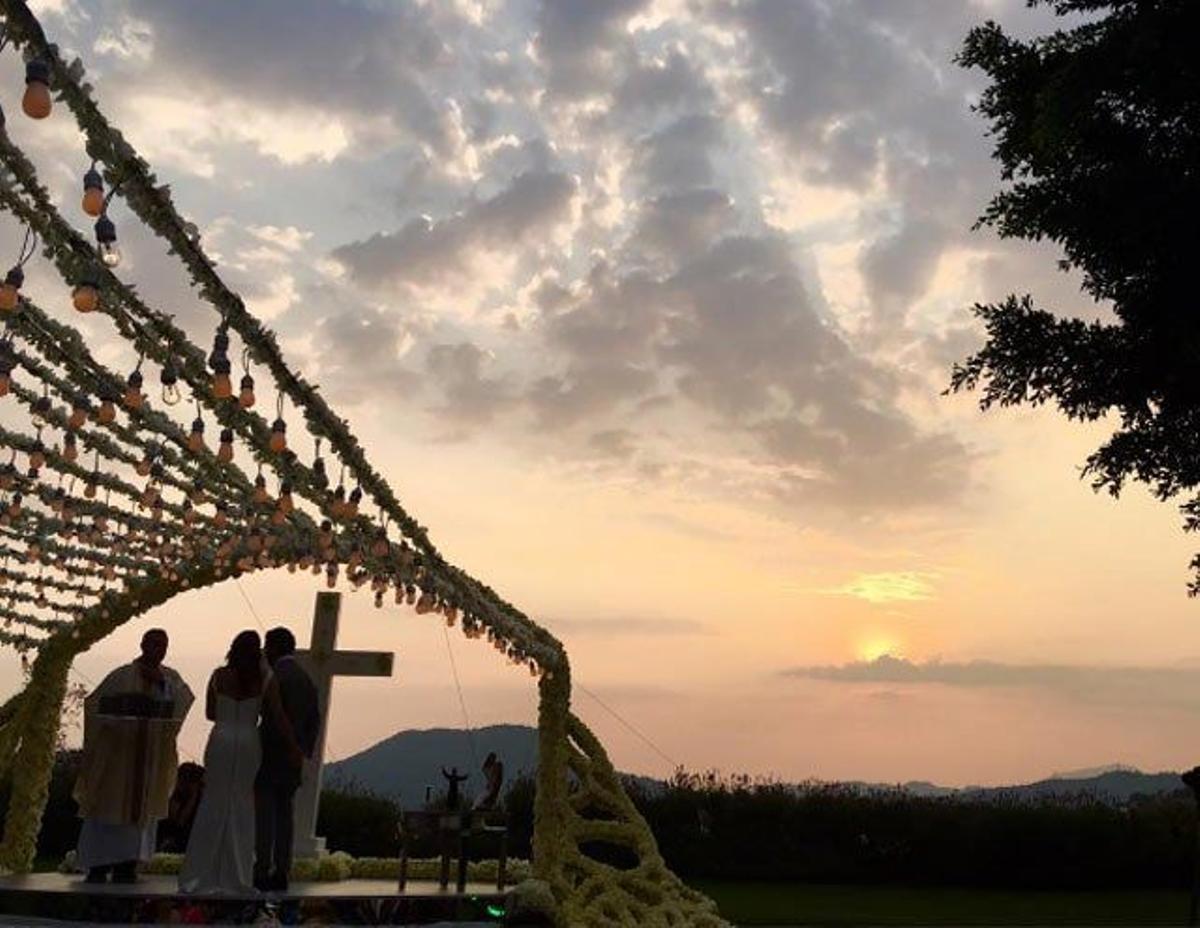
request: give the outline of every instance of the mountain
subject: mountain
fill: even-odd
[[[505,781],[510,783],[522,772],[534,772],[537,759],[537,729],[519,725],[497,725],[472,730],[446,729],[414,730],[400,732],[350,757],[325,765],[324,784],[328,787],[352,787],[397,800],[406,808],[419,808],[424,802],[428,786],[435,796],[446,788],[441,770],[456,766],[470,777],[461,787],[466,795],[475,795],[481,790],[483,777],[480,768],[488,752],[495,752],[505,765]]]
[[[437,729],[400,732],[357,754],[325,766],[326,786],[351,786],[398,800],[406,807],[418,807],[424,803],[427,786],[436,795],[446,788],[440,769],[455,766],[471,776],[463,786],[467,794],[477,794],[483,781],[479,768],[487,754],[494,751],[504,763],[506,782],[511,783],[521,772],[534,773],[537,760],[537,730],[519,725],[498,725],[473,730]],[[889,784],[855,782],[844,785],[857,791],[900,790],[921,797],[953,797],[969,801],[1005,799],[1036,801],[1057,797],[1068,798],[1090,795],[1118,806],[1137,796],[1176,792],[1184,788],[1176,772],[1145,773],[1125,765],[1111,765],[1056,773],[1047,778],[1029,783],[997,787],[947,787],[924,781]],[[652,791],[662,786],[662,782],[650,778],[635,777],[642,789]]]
[[[1123,804],[1136,797],[1175,792],[1185,788],[1178,774],[1173,772],[1146,773],[1130,768],[1119,768],[1091,776],[1072,777],[1061,775],[1024,785],[979,789],[963,794],[967,798],[991,799],[996,798],[1013,798],[1029,800],[1090,795],[1111,804]]]

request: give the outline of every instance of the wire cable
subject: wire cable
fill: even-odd
[[[577,681],[573,685],[592,699],[626,728],[647,745],[657,754],[675,768],[682,766],[655,744],[652,740],[624,718],[596,695]]]

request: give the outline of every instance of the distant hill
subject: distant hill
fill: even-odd
[[[1131,768],[1118,768],[1093,776],[1071,778],[1061,775],[1029,784],[976,790],[963,794],[968,798],[987,799],[1009,797],[1032,800],[1058,796],[1067,797],[1090,795],[1113,804],[1122,804],[1140,795],[1148,796],[1179,791],[1185,788],[1176,772],[1145,773]]]
[[[469,794],[477,794],[483,784],[479,766],[488,752],[495,751],[505,764],[506,782],[510,783],[522,772],[534,773],[537,761],[537,729],[520,725],[498,725],[473,730],[475,757],[471,752],[471,743],[466,731],[454,729],[404,731],[390,737],[361,752],[326,766],[325,783],[330,786],[352,786],[395,799],[407,807],[420,807],[430,786],[435,796],[445,788],[440,768],[454,766],[471,775],[463,789]],[[857,790],[899,790],[922,797],[955,797],[965,800],[986,801],[1001,798],[1031,800],[1090,795],[1113,804],[1122,804],[1137,796],[1176,792],[1184,788],[1176,772],[1145,773],[1125,765],[1112,765],[1058,773],[1031,783],[997,787],[947,787],[920,780],[897,784],[855,782],[844,785]],[[661,786],[661,782],[643,776],[635,778],[645,790]]]
[[[511,782],[521,772],[534,772],[537,761],[537,732],[534,728],[518,725],[496,725],[472,730],[470,738],[465,730],[449,729],[412,730],[400,732],[354,755],[326,766],[324,780],[325,786],[351,786],[399,801],[405,807],[417,808],[423,804],[428,786],[435,796],[446,788],[440,769],[456,766],[471,777],[461,787],[467,795],[477,795],[482,788],[482,775],[479,768],[487,754],[494,751],[505,764],[505,782]],[[474,756],[471,750],[472,738],[474,742]]]

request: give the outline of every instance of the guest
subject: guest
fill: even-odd
[[[79,863],[87,870],[89,883],[106,882],[111,871],[114,882],[136,882],[136,865],[153,855],[158,822],[166,816],[178,766],[176,738],[193,701],[193,693],[176,671],[163,665],[169,638],[163,629],[150,629],[141,640],[141,655],[129,664],[112,671],[85,700],[82,762],[74,793],[83,822],[78,845]]]
[[[485,791],[475,803],[475,810],[489,810],[495,808],[500,796],[504,778],[504,765],[493,752],[488,754],[482,767],[485,784]]]
[[[461,803],[459,784],[469,779],[468,775],[460,774],[455,766],[448,772],[442,767],[442,775],[448,782],[448,788],[446,796],[446,809],[451,812],[458,809]]]
[[[185,762],[178,769],[175,788],[169,800],[167,817],[159,824],[158,850],[169,853],[183,853],[186,847],[204,787],[204,768],[197,763]]]

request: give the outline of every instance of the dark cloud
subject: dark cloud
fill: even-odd
[[[967,662],[935,661],[921,663],[886,655],[872,661],[835,665],[794,667],[782,672],[785,676],[847,684],[885,684],[938,685],[962,688],[1035,688],[1078,701],[1131,706],[1156,705],[1200,711],[1200,670],[1183,666],[1150,667],[1140,666],[1107,666],[1068,664],[1014,664],[980,660]]]
[[[344,264],[355,280],[371,288],[404,283],[427,285],[451,282],[468,268],[470,258],[479,250],[494,250],[508,252],[565,218],[576,187],[572,177],[556,172],[527,172],[514,177],[508,186],[488,199],[470,201],[455,215],[437,221],[424,217],[412,220],[396,232],[376,234],[367,239],[336,248],[332,255]]]
[[[537,18],[534,50],[544,69],[546,86],[552,95],[568,98],[581,98],[606,93],[615,75],[614,55],[628,39],[623,30],[628,20],[646,4],[646,0],[543,0]]]
[[[647,192],[681,190],[707,186],[713,182],[715,173],[712,162],[712,152],[725,140],[720,121],[708,114],[692,113],[681,117],[639,140],[636,146],[635,167],[641,175]]]
[[[444,34],[465,26],[439,5],[402,1],[383,5],[355,0],[333,3],[322,0],[291,0],[246,4],[225,0],[197,4],[130,0],[129,13],[149,26],[153,37],[155,81],[196,94],[204,88],[262,103],[308,111],[345,116],[353,122],[385,121],[443,153],[452,149],[444,92],[434,88],[433,76],[452,74],[458,63]]]
[[[318,378],[325,394],[347,404],[378,401],[381,397],[410,396],[419,390],[422,378],[402,360],[402,349],[408,329],[405,320],[397,314],[357,304],[328,302],[324,304],[330,310],[321,320],[313,333],[319,368]]]
[[[505,378],[487,376],[488,355],[476,345],[464,341],[453,344],[436,344],[426,354],[425,369],[440,390],[442,402],[433,410],[440,420],[458,426],[476,426],[488,423],[500,412],[511,406],[514,399],[512,389]]]

